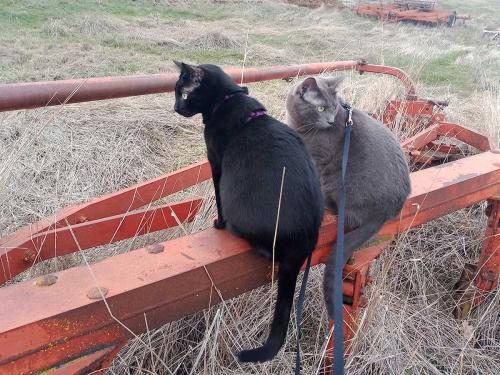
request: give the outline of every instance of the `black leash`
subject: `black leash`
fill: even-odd
[[[345,123],[342,162],[341,171],[342,175],[341,182],[341,192],[338,207],[337,239],[336,244],[334,279],[334,302],[335,306],[334,315],[335,328],[341,329],[334,329],[334,360],[333,375],[344,375],[344,341],[343,318],[343,304],[342,281],[344,242],[345,202],[345,176],[348,159],[351,132],[353,123],[352,118],[352,107],[347,103],[342,105],[348,112],[348,118]],[[301,375],[300,337],[301,333],[300,329],[305,293],[311,261],[312,251],[308,256],[306,265],[297,303],[296,312],[297,339],[296,348],[295,375]],[[339,326],[338,322],[342,323]]]
[[[348,118],[345,123],[342,161],[341,172],[341,192],[338,206],[336,251],[335,256],[334,283],[334,306],[334,356],[333,375],[344,375],[344,340],[343,317],[343,303],[342,280],[344,244],[345,202],[346,197],[345,184],[345,176],[349,154],[350,138],[353,123],[352,120],[352,107],[348,104],[343,104],[344,109],[348,110]]]
[[[303,277],[297,303],[296,310],[296,324],[297,328],[296,349],[295,371],[295,375],[301,375],[301,361],[300,350],[301,322],[303,307],[305,296],[305,291],[307,283],[310,267],[312,255],[312,250],[308,256],[306,266]]]

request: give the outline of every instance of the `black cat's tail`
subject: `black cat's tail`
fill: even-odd
[[[343,266],[352,255],[354,251],[365,243],[381,229],[386,220],[378,220],[373,220],[358,227],[345,235],[344,240],[344,249]],[[336,243],[330,252],[326,266],[324,276],[323,286],[325,303],[327,308],[329,318],[333,320],[334,306],[333,298],[334,292],[334,279],[335,265]]]
[[[275,357],[283,345],[285,340],[292,306],[297,278],[301,267],[304,261],[302,257],[298,259],[291,257],[280,262],[278,273],[278,294],[269,336],[265,343],[261,347],[254,349],[241,351],[238,355],[238,359],[242,362],[263,362],[268,361]]]

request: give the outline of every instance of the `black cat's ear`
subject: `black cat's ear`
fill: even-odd
[[[338,92],[338,88],[342,82],[343,82],[346,77],[347,76],[337,76],[339,77],[334,77],[324,78],[325,81],[329,89],[334,93]]]
[[[248,95],[249,94],[249,90],[248,87],[244,86],[240,86],[240,87],[243,91],[244,93]]]
[[[173,60],[174,64],[178,67],[177,68],[182,71],[183,69],[183,63],[175,60]]]
[[[173,60],[174,64],[180,69],[180,71],[185,73],[194,81],[200,82],[202,80],[203,76],[203,72],[202,68],[198,67],[198,66],[186,64],[186,63]]]
[[[301,96],[305,94],[308,91],[318,91],[319,89],[315,78],[313,77],[307,77],[301,84],[299,90],[299,92]]]

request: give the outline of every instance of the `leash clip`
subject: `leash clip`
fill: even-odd
[[[341,105],[348,111],[348,117],[345,124],[345,128],[346,128],[353,125],[352,116],[352,109],[351,105],[350,105],[346,103],[346,104]]]
[[[352,108],[350,105],[348,108],[348,118],[346,122],[345,127],[351,126],[353,125],[352,116]]]

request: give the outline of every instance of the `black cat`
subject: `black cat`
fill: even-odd
[[[234,234],[247,240],[255,251],[271,259],[283,171],[285,167],[285,173],[275,251],[275,258],[279,265],[278,297],[269,336],[265,344],[260,348],[240,352],[238,356],[241,362],[260,362],[272,359],[283,345],[286,335],[297,277],[301,266],[315,247],[323,215],[323,200],[318,177],[310,157],[300,136],[292,129],[268,115],[264,107],[256,100],[248,96],[248,89],[239,86],[217,66],[208,64],[196,66],[175,62],[182,72],[175,88],[175,111],[187,118],[201,112],[205,126],[204,133],[208,158],[212,171],[217,204],[218,218],[214,223],[216,229],[226,228]]]

